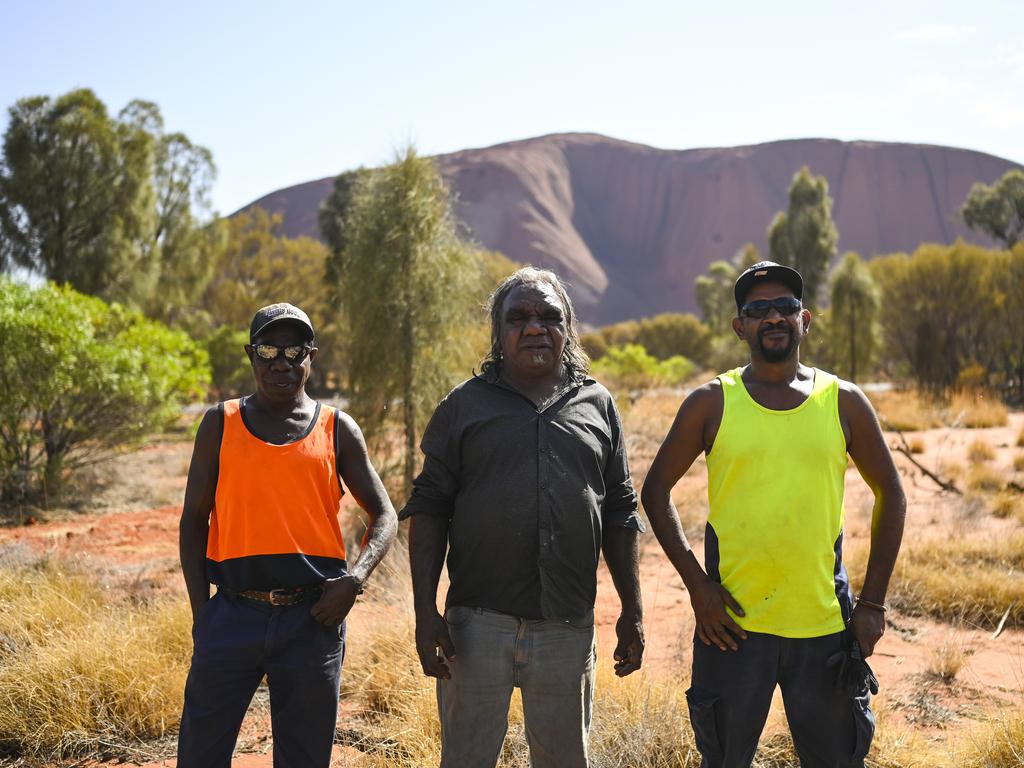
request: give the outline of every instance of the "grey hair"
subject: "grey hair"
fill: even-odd
[[[486,308],[491,320],[491,347],[480,363],[480,375],[488,379],[495,380],[500,376],[502,362],[501,339],[502,308],[507,297],[514,289],[526,286],[547,285],[552,288],[562,303],[565,310],[566,337],[562,358],[562,362],[570,379],[579,380],[586,376],[590,369],[590,360],[581,345],[574,308],[563,283],[554,272],[527,266],[518,270],[504,279],[494,290],[487,301]]]

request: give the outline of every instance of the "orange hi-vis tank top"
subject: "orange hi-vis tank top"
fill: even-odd
[[[246,425],[240,399],[222,403],[224,419],[215,502],[210,522],[207,550],[207,572],[210,582],[236,590],[266,590],[318,584],[346,573],[346,553],[338,519],[343,491],[337,472],[335,453],[335,408],[318,405],[307,431],[295,441],[284,445],[269,444],[255,436]]]
[[[838,412],[839,383],[835,376],[815,368],[812,391],[805,401],[790,410],[770,410],[755,401],[744,386],[742,367],[719,375],[724,401],[721,424],[707,458],[709,513],[705,534],[705,566],[710,576],[721,583],[743,608],[746,616],[734,618],[744,630],[793,638],[818,637],[842,631],[850,615],[851,599],[847,575],[842,560],[844,482],[847,465],[846,443]]]

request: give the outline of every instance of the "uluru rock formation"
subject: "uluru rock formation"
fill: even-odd
[[[854,250],[865,256],[913,249],[922,242],[952,243],[958,237],[990,245],[985,238],[967,230],[958,212],[973,182],[991,183],[1016,164],[1001,158],[969,150],[926,145],[805,139],[721,149],[664,150],[590,134],[559,134],[438,156],[436,162],[457,196],[456,210],[474,240],[515,260],[553,269],[568,281],[582,320],[595,326],[667,311],[694,311],[693,282],[713,260],[730,258],[744,243],[753,242],[766,252],[766,229],[776,211],[785,209],[792,176],[803,164],[828,180],[841,251]],[[272,193],[252,203],[283,214],[285,234],[319,236],[316,211],[333,183],[330,177]]]

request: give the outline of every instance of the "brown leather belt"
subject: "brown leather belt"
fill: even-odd
[[[233,597],[239,597],[260,602],[266,603],[272,606],[290,606],[295,605],[319,598],[323,591],[320,585],[306,587],[273,589],[268,591],[249,590],[239,591],[218,586],[218,591],[222,590]]]

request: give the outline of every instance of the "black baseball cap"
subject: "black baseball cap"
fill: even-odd
[[[770,261],[761,261],[748,268],[737,278],[734,288],[734,296],[738,312],[740,311],[751,288],[758,283],[769,281],[776,281],[782,283],[791,289],[795,297],[802,300],[803,286],[802,276],[793,268]]]
[[[314,338],[314,332],[312,324],[307,314],[297,307],[288,303],[276,303],[262,308],[255,313],[250,326],[250,343],[256,339],[263,331],[273,324],[284,321],[291,321],[303,326],[308,333],[308,338],[311,342]]]

